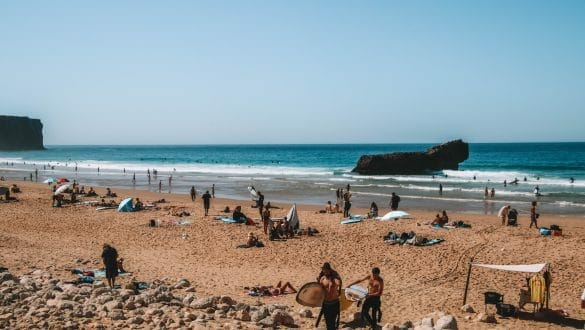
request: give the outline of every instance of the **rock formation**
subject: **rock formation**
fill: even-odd
[[[425,152],[402,152],[378,155],[362,155],[353,171],[354,172],[365,175],[409,174],[421,174],[446,169],[457,170],[460,162],[462,162],[468,158],[469,152],[468,144],[459,139],[432,147]]]
[[[40,150],[44,149],[43,142],[43,136],[42,131],[43,125],[39,119],[31,119],[27,117],[5,116],[0,115],[0,150]]]

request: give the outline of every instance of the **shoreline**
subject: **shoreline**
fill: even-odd
[[[477,193],[466,193],[461,196],[451,194],[446,187],[444,194],[410,191],[404,192],[398,187],[390,187],[381,192],[370,192],[368,187],[372,184],[355,184],[347,180],[337,182],[323,183],[299,180],[294,178],[283,178],[215,177],[203,174],[192,175],[180,172],[172,173],[161,173],[155,180],[154,176],[149,185],[144,174],[136,175],[136,184],[131,183],[133,174],[129,171],[125,173],[106,171],[97,174],[84,168],[76,172],[70,166],[38,171],[38,182],[50,177],[57,178],[62,176],[78,180],[82,186],[107,187],[142,192],[158,192],[158,180],[162,183],[164,193],[168,193],[168,178],[172,175],[173,179],[171,193],[179,191],[187,193],[193,184],[196,188],[199,195],[216,183],[216,195],[224,198],[245,201],[250,197],[247,188],[251,183],[264,193],[266,200],[281,203],[293,202],[302,205],[322,206],[329,201],[335,202],[335,189],[344,187],[349,183],[352,187],[352,208],[369,208],[370,202],[376,202],[379,207],[388,205],[391,191],[395,191],[402,197],[401,208],[434,212],[442,210],[495,216],[502,205],[510,204],[524,215],[528,214],[531,200],[538,200],[540,209],[544,212],[557,214],[567,217],[585,217],[585,207],[577,206],[567,203],[558,204],[542,198],[526,198],[520,201],[509,201],[504,192],[494,198],[485,198]],[[17,182],[30,182],[30,175],[35,172],[32,164],[27,164],[20,167],[0,168],[0,173]],[[27,181],[20,181],[20,176],[25,177]]]

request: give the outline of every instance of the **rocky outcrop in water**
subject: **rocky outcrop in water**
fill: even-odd
[[[43,142],[43,136],[42,131],[43,125],[39,119],[32,119],[27,117],[7,116],[0,116],[0,150],[40,150],[44,149]]]
[[[469,151],[468,144],[459,139],[432,147],[425,152],[402,152],[378,155],[362,155],[353,171],[354,172],[365,175],[411,174],[420,174],[447,169],[457,170],[460,163],[467,159],[469,155]]]

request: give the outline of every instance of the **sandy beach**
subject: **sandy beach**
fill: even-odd
[[[317,228],[320,233],[314,237],[303,236],[283,241],[269,241],[260,227],[224,223],[213,219],[227,206],[242,205],[244,213],[259,222],[258,210],[250,207],[254,202],[214,198],[211,204],[210,216],[204,218],[200,195],[193,203],[187,194],[162,194],[144,191],[114,189],[118,202],[128,195],[146,201],[154,201],[164,198],[168,203],[157,204],[160,209],[121,214],[114,209],[100,211],[86,204],[51,208],[51,192],[47,185],[28,182],[4,181],[3,185],[19,184],[23,192],[17,195],[19,202],[0,203],[0,264],[19,276],[41,268],[65,279],[74,278],[69,269],[101,267],[100,253],[104,242],[115,246],[135,279],[147,282],[163,278],[173,280],[185,278],[192,282],[198,293],[230,296],[238,301],[253,302],[258,300],[287,305],[296,311],[300,309],[293,294],[275,297],[255,298],[248,296],[242,288],[257,285],[274,285],[279,281],[290,281],[297,289],[307,282],[314,281],[323,262],[330,262],[346,284],[363,277],[375,266],[379,267],[386,286],[382,300],[383,324],[401,325],[406,320],[419,320],[431,312],[442,311],[455,315],[460,329],[504,328],[521,329],[568,327],[583,327],[584,311],[580,306],[580,296],[585,284],[585,219],[580,216],[558,216],[542,213],[538,224],[545,227],[555,223],[563,229],[563,237],[541,236],[537,230],[528,228],[529,220],[526,215],[521,216],[517,227],[502,226],[498,217],[466,213],[450,213],[450,220],[463,220],[473,228],[435,229],[422,223],[434,219],[434,213],[406,209],[414,218],[384,222],[369,220],[356,224],[341,226],[342,214],[319,214],[317,206],[297,205],[302,227]],[[473,257],[476,262],[491,264],[514,264],[551,263],[553,277],[550,305],[551,310],[565,310],[570,317],[558,320],[533,320],[530,304],[520,318],[497,318],[497,326],[474,321],[476,314],[460,312],[469,260]],[[484,312],[484,291],[496,291],[504,294],[504,302],[517,305],[519,289],[526,285],[525,274],[473,268],[467,301],[477,312]],[[426,247],[390,245],[382,240],[389,231],[400,232],[414,231],[427,237],[446,239],[440,244]],[[235,246],[245,243],[248,232],[256,233],[265,244],[264,248],[239,249]],[[164,223],[175,220],[191,221],[189,226],[170,225],[153,228],[147,226],[149,219],[156,219]],[[285,216],[291,205],[278,203],[279,209],[271,210],[274,217]],[[342,322],[350,322],[358,307],[352,306],[342,314]],[[192,215],[180,218],[171,215],[173,209],[183,207]],[[299,325],[303,328],[313,328],[314,319],[303,319]],[[358,208],[351,213],[365,214],[367,210]],[[95,189],[101,195],[105,194],[105,187]],[[88,264],[80,265],[78,260],[90,260]],[[83,198],[82,201],[94,201],[98,198]],[[121,277],[122,284],[131,280]],[[390,210],[381,208],[381,215]]]

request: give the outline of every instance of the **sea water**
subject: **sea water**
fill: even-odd
[[[423,151],[434,144],[247,145],[105,146],[48,146],[43,151],[0,152],[0,175],[20,180],[37,170],[39,183],[49,177],[76,179],[81,185],[119,187],[158,191],[160,182],[163,192],[188,193],[190,187],[194,185],[200,194],[215,184],[216,196],[221,197],[249,200],[248,186],[253,185],[265,195],[266,201],[284,205],[292,203],[325,204],[328,200],[335,201],[335,190],[350,186],[353,206],[366,207],[373,201],[381,208],[387,207],[392,191],[402,198],[400,209],[447,210],[494,214],[503,204],[510,204],[522,213],[528,212],[530,201],[537,200],[541,212],[585,215],[585,143],[487,143],[470,145],[470,158],[460,164],[460,170],[448,170],[420,175],[361,175],[351,172],[361,155],[408,151]],[[485,187],[495,190],[495,197],[484,198]],[[541,196],[535,196],[534,189],[538,185]],[[517,178],[519,184],[509,184]],[[150,184],[146,171],[151,173]],[[440,195],[439,184],[443,187]]]

